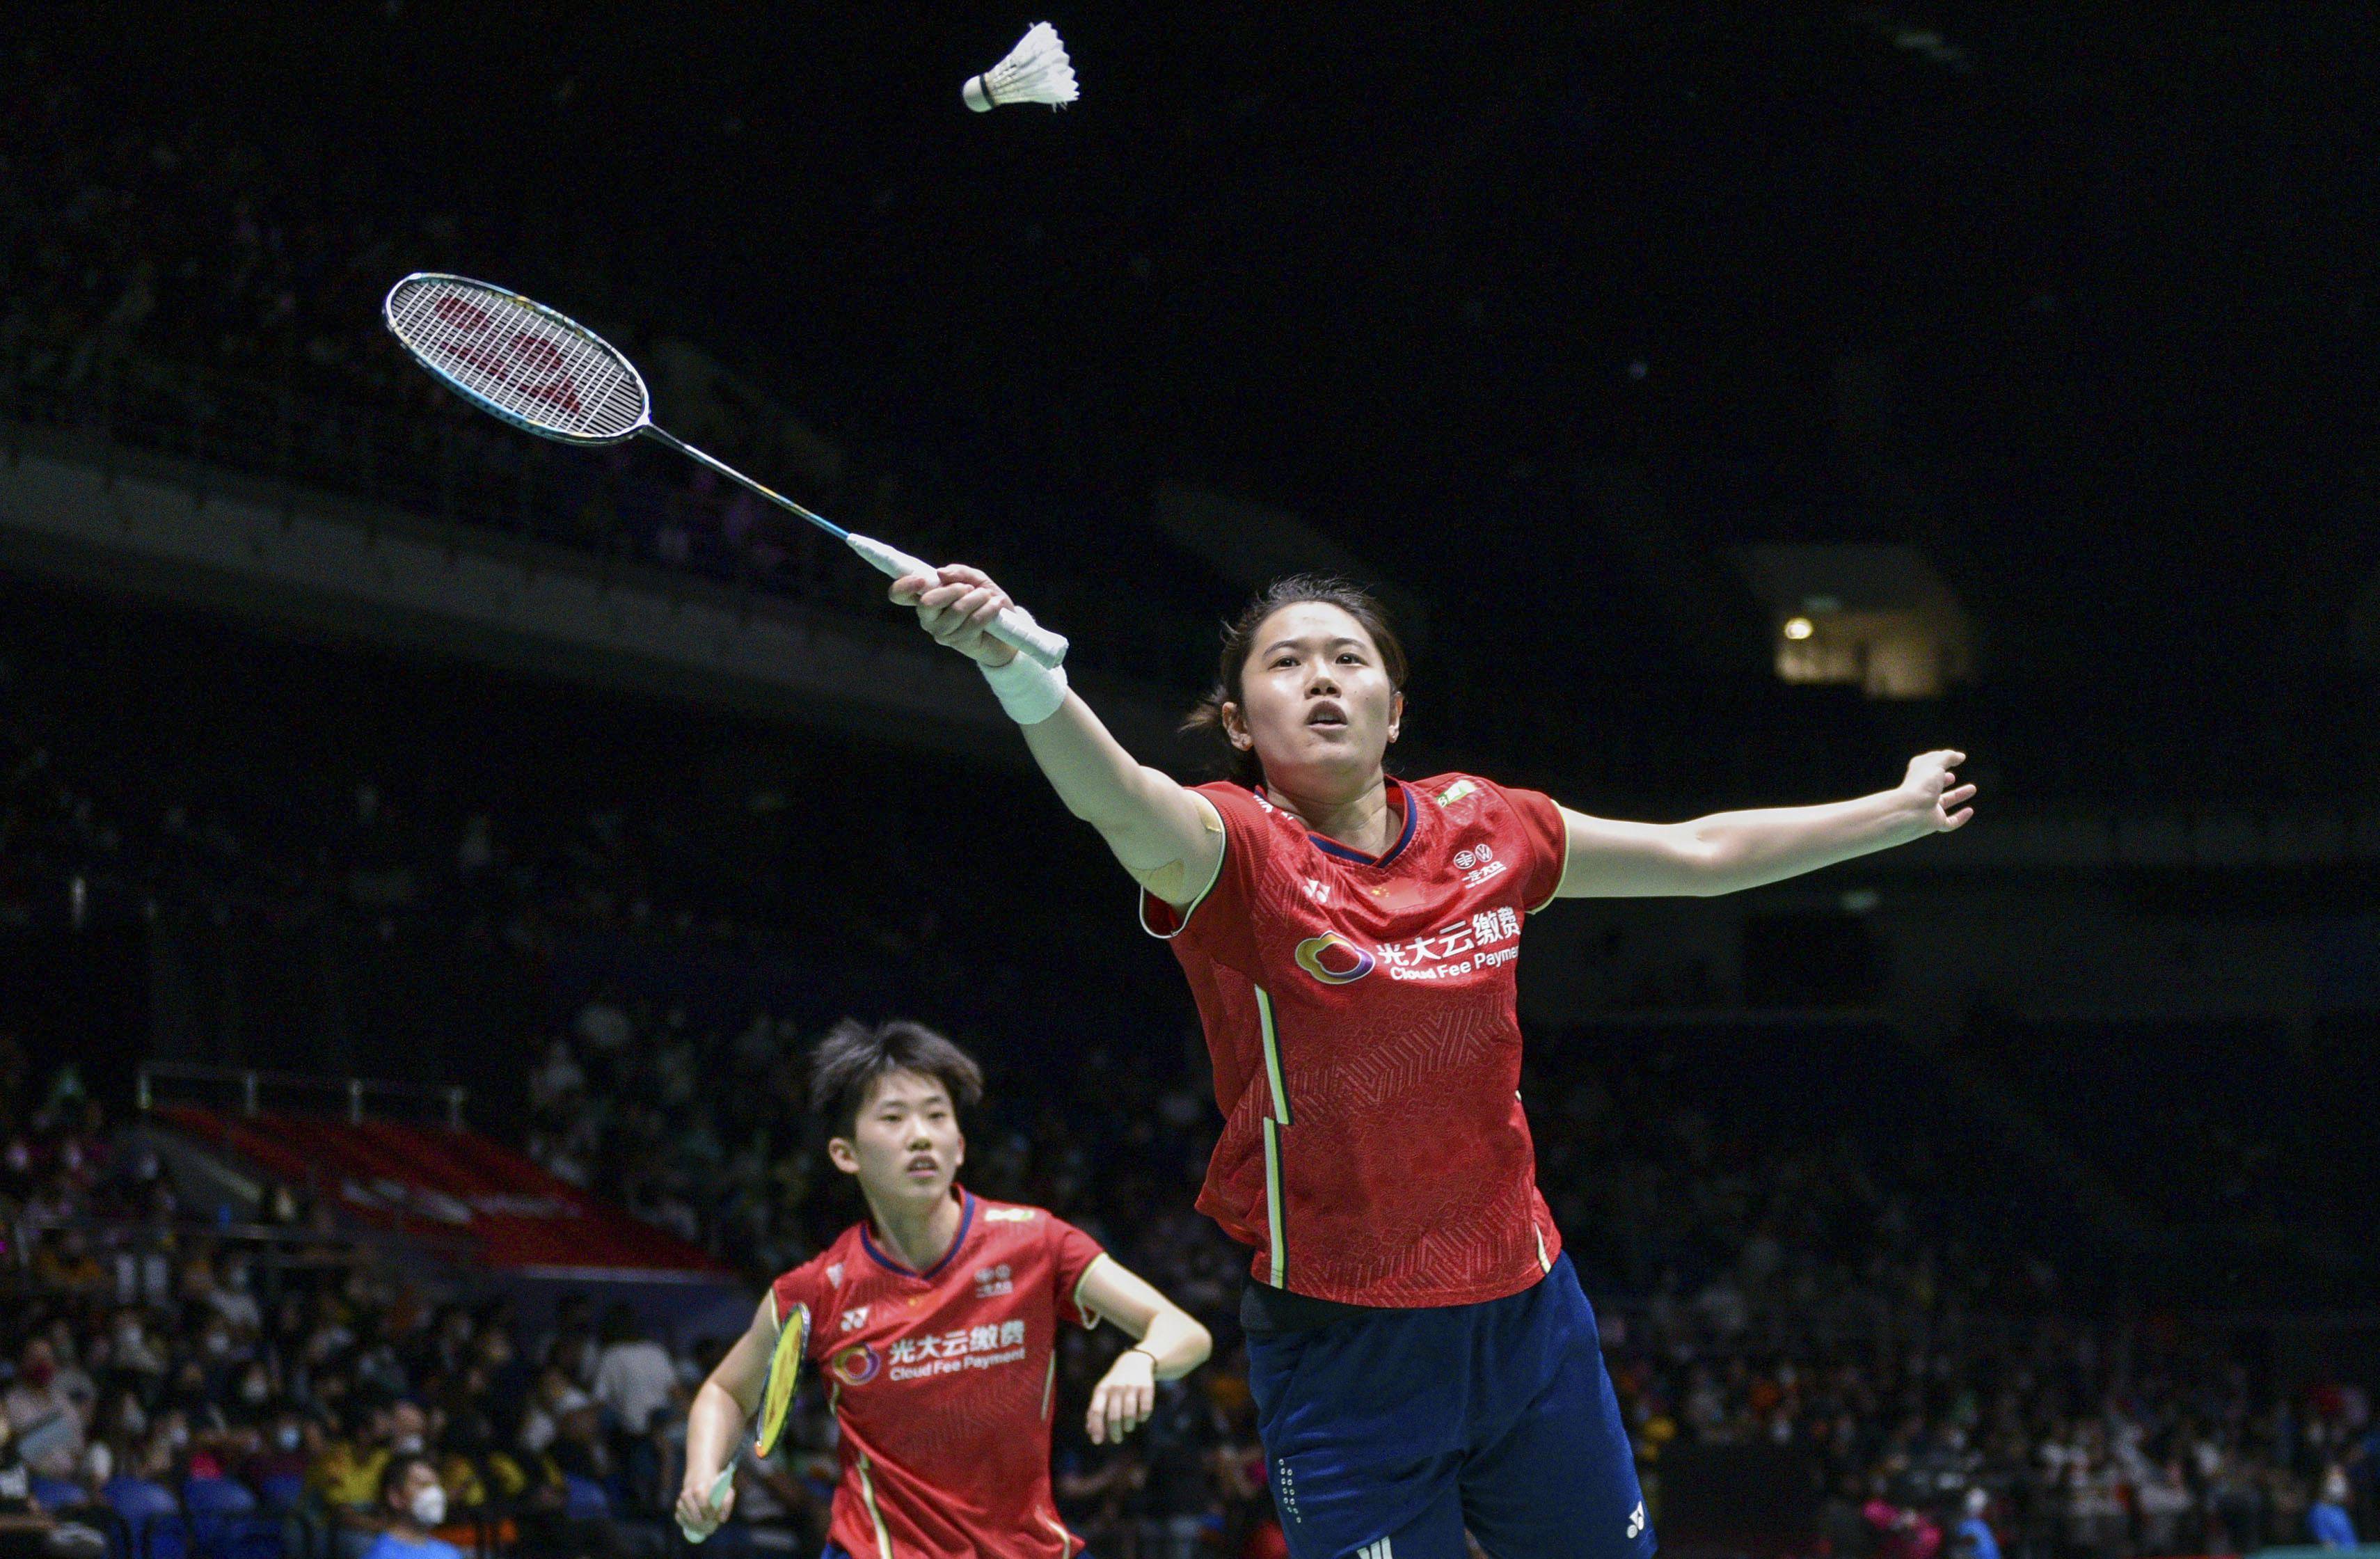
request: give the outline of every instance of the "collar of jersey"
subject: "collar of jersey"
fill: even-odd
[[[861,1224],[860,1235],[865,1253],[879,1265],[898,1275],[929,1282],[949,1265],[963,1247],[969,1233],[976,1207],[976,1198],[960,1188],[962,1202],[962,1221],[951,1245],[942,1257],[925,1272],[917,1272],[888,1257],[873,1243],[867,1220]]]
[[[1315,846],[1334,857],[1355,863],[1376,868],[1386,867],[1396,859],[1414,838],[1417,829],[1418,810],[1415,793],[1402,781],[1388,775],[1384,783],[1396,786],[1403,800],[1404,822],[1399,837],[1388,851],[1375,859],[1318,834],[1308,832],[1308,839]]]

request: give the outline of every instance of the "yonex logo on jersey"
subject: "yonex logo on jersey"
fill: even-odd
[[[1306,896],[1318,905],[1324,905],[1328,903],[1331,894],[1331,884],[1318,879],[1308,878],[1304,880],[1302,886]]]
[[[1294,952],[1294,961],[1316,980],[1327,985],[1346,985],[1363,978],[1378,966],[1375,956],[1335,931],[1300,942]]]
[[[840,1329],[845,1332],[858,1329],[866,1323],[868,1313],[868,1307],[863,1306],[844,1310],[841,1315]]]
[[[1636,1505],[1629,1519],[1625,1535],[1629,1540],[1633,1540],[1642,1533],[1645,1526],[1645,1508],[1641,1500]]]

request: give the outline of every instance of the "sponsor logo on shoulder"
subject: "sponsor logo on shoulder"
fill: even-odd
[[[1377,967],[1377,957],[1337,932],[1330,932],[1300,942],[1294,952],[1295,963],[1319,982],[1334,986],[1350,984],[1366,976]]]
[[[1356,1551],[1356,1559],[1393,1559],[1391,1541],[1389,1538],[1383,1538],[1361,1547]]]
[[[1645,1529],[1646,1522],[1646,1515],[1644,1504],[1640,1500],[1629,1518],[1625,1535],[1630,1541],[1637,1538]]]
[[[988,1223],[1025,1223],[1033,1220],[1038,1214],[1038,1210],[1027,1207],[986,1207],[983,1215]]]
[[[1476,793],[1479,787],[1470,780],[1458,780],[1435,798],[1437,804],[1442,808]]]

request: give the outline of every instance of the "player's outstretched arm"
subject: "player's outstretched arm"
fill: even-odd
[[[1065,688],[1062,679],[1016,657],[1014,650],[990,638],[986,629],[1012,600],[981,571],[963,566],[944,566],[933,576],[910,576],[895,580],[889,594],[896,603],[916,608],[921,627],[936,640],[978,662],[1019,726],[1038,765],[1070,811],[1097,829],[1128,872],[1160,898],[1180,908],[1194,901],[1213,879],[1224,847],[1221,822],[1210,804],[1167,775],[1133,759],[1078,695]]]
[[[1912,759],[1900,786],[1840,803],[1720,813],[1677,824],[1619,822],[1562,809],[1569,851],[1558,897],[1718,895],[1776,882],[1963,825],[1973,815],[1973,784],[1958,784],[1954,768],[1966,760],[1964,753],[1942,749]]]
[[[1115,1442],[1148,1419],[1154,1408],[1156,1381],[1178,1378],[1203,1363],[1211,1354],[1212,1339],[1208,1331],[1145,1280],[1103,1253],[1085,1272],[1075,1290],[1079,1303],[1135,1338],[1135,1345],[1119,1357],[1094,1390],[1087,1415],[1087,1431],[1094,1443]]]
[[[685,1474],[674,1514],[690,1539],[705,1538],[725,1520],[735,1503],[732,1483],[718,1504],[710,1504],[710,1492],[721,1471],[734,1463],[737,1441],[759,1404],[778,1329],[773,1296],[763,1296],[751,1324],[701,1385],[688,1411]]]

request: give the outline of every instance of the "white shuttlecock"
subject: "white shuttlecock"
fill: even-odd
[[[1015,103],[1043,103],[1056,106],[1075,101],[1079,96],[1075,74],[1063,44],[1050,23],[1036,23],[1004,59],[990,70],[967,80],[963,87],[964,101],[975,112],[987,112],[995,105]]]

